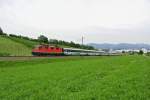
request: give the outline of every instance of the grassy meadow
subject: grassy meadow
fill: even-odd
[[[150,57],[140,56],[117,56],[115,57],[75,57],[57,58],[41,59],[22,61],[0,61],[0,100],[149,100],[150,98]]]
[[[17,42],[17,38],[16,40],[16,42],[14,38],[11,39],[11,38],[0,36],[0,56],[30,56],[31,54],[31,52],[32,48],[27,46],[27,41],[25,41],[26,43],[26,45],[22,43],[21,44],[21,39],[20,42],[18,42],[19,40]],[[23,39],[22,42],[24,41]]]

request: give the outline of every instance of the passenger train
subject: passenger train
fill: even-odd
[[[92,50],[81,49],[71,48],[63,48],[54,46],[46,45],[39,45],[32,50],[32,54],[35,56],[53,56],[51,55],[56,56],[62,56],[60,55],[69,56],[93,56],[104,55],[105,53],[104,51]]]

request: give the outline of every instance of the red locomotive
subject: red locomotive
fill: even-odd
[[[64,49],[59,47],[47,45],[40,45],[36,47],[32,50],[32,54],[35,55],[40,56],[53,55],[63,55],[64,50],[62,50]]]
[[[43,44],[41,45],[40,45],[36,47],[32,50],[32,54],[36,56],[53,56],[51,55],[56,56],[64,55],[67,56],[88,56],[86,55],[90,56],[105,55],[105,52],[104,51],[90,50],[83,49],[71,48],[63,48],[55,46],[52,46]]]

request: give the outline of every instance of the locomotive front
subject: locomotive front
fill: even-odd
[[[53,46],[47,45],[39,45],[35,47],[32,51],[32,55],[37,56],[53,56],[51,55],[56,56],[63,55],[64,51],[63,52],[63,48]]]

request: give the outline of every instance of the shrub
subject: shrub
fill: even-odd
[[[0,56],[10,56],[10,54],[8,53],[0,53]]]
[[[3,31],[0,26],[0,35],[3,35]]]
[[[48,38],[46,36],[42,35],[41,34],[38,38],[39,42],[44,43],[48,43]]]
[[[138,54],[141,55],[145,54],[144,53],[141,49]]]

